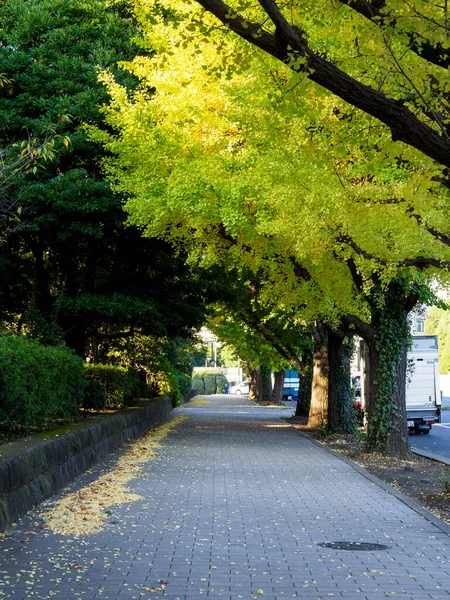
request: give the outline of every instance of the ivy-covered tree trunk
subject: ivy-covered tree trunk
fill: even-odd
[[[282,403],[283,392],[283,388],[285,375],[285,370],[281,370],[274,373],[274,384],[271,397],[271,403],[279,405]]]
[[[402,351],[399,359],[390,365],[384,362],[378,348],[380,340],[375,339],[368,344],[369,368],[368,396],[366,404],[368,427],[368,447],[370,451],[379,451],[388,455],[406,459],[410,456],[410,450],[406,417],[406,387],[407,347]]]
[[[349,432],[354,430],[352,412],[352,405],[350,385],[350,360],[353,349],[353,345],[345,341],[344,336],[329,330],[328,335],[329,384],[328,393],[328,430],[336,432]]]
[[[271,368],[261,364],[260,369],[260,385],[261,389],[259,401],[264,402],[270,402],[272,394],[272,389],[271,372],[272,374]]]
[[[327,424],[328,418],[328,380],[329,374],[328,351],[326,339],[326,333],[324,324],[316,327],[314,335],[314,347],[312,388],[311,403],[309,413],[308,428],[316,429]]]
[[[379,319],[366,341],[369,353],[369,380],[367,405],[368,427],[368,446],[371,451],[380,451],[399,458],[408,458],[410,454],[406,416],[406,384],[407,350],[410,338],[410,329],[408,319],[408,308],[405,304],[404,286],[401,281],[391,283],[389,290],[385,294],[385,303],[379,315]]]
[[[313,360],[314,354],[312,344],[303,352],[303,368],[299,374],[299,379],[298,400],[295,415],[297,417],[308,417],[311,403],[313,371]]]

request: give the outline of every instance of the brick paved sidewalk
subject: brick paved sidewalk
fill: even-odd
[[[192,600],[204,597],[230,600],[258,598],[276,600],[291,598],[314,599],[337,598],[374,600],[389,597],[407,599],[450,599],[450,537],[423,516],[339,458],[300,435],[278,417],[291,414],[289,409],[258,408],[244,399],[222,396],[209,397],[210,404],[188,405],[178,411],[189,418],[166,438],[157,458],[143,465],[144,475],[130,483],[130,487],[145,499],[113,508],[109,523],[101,533],[79,539],[56,535],[45,529],[25,543],[19,541],[28,529],[39,529],[38,511],[11,528],[12,538],[0,538],[0,598],[70,599],[143,599]],[[367,551],[363,545],[351,551],[322,547],[318,544],[341,541],[382,544],[386,548]],[[94,477],[92,473],[74,482],[73,490]],[[99,474],[115,461],[113,456],[95,471]]]

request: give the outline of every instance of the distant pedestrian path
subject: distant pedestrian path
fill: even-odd
[[[139,599],[197,600],[203,597],[230,600],[263,598],[273,600],[290,598],[315,599],[381,600],[387,597],[418,600],[450,599],[450,537],[441,528],[332,453],[302,436],[280,417],[291,414],[289,409],[261,408],[241,397],[225,396],[198,397],[175,412],[187,418],[168,434],[155,458],[141,465],[140,475],[128,484],[136,499],[111,508],[102,531],[82,538],[59,535],[42,528],[38,510],[10,530],[11,537],[0,539],[0,598],[60,600]],[[71,488],[79,489],[115,465],[113,456],[91,473],[77,480]]]

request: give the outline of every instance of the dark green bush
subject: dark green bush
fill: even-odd
[[[182,397],[186,396],[192,389],[192,381],[191,377],[177,369],[175,369],[175,375],[177,379],[180,392]]]
[[[104,386],[107,396],[106,408],[113,409],[119,409],[131,404],[137,399],[143,395],[140,382],[136,371],[126,369],[120,366],[89,363],[85,365],[86,380],[100,382]]]
[[[82,408],[86,409],[97,410],[104,410],[107,406],[108,401],[108,397],[105,386],[102,382],[94,379],[88,379],[85,384],[84,398]]]
[[[195,371],[192,380],[192,388],[197,390],[198,394],[211,395],[209,394],[223,393],[224,385],[229,383],[226,377],[219,369],[203,369]]]
[[[35,428],[42,428],[53,424],[59,420],[68,420],[77,416],[84,397],[83,361],[66,347],[45,346],[34,340],[29,340],[23,337],[0,337],[0,425],[12,431],[29,430]]]

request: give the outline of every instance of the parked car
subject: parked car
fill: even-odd
[[[241,395],[245,395],[249,393],[249,383],[246,379],[240,383],[232,386],[228,389],[230,394]]]

